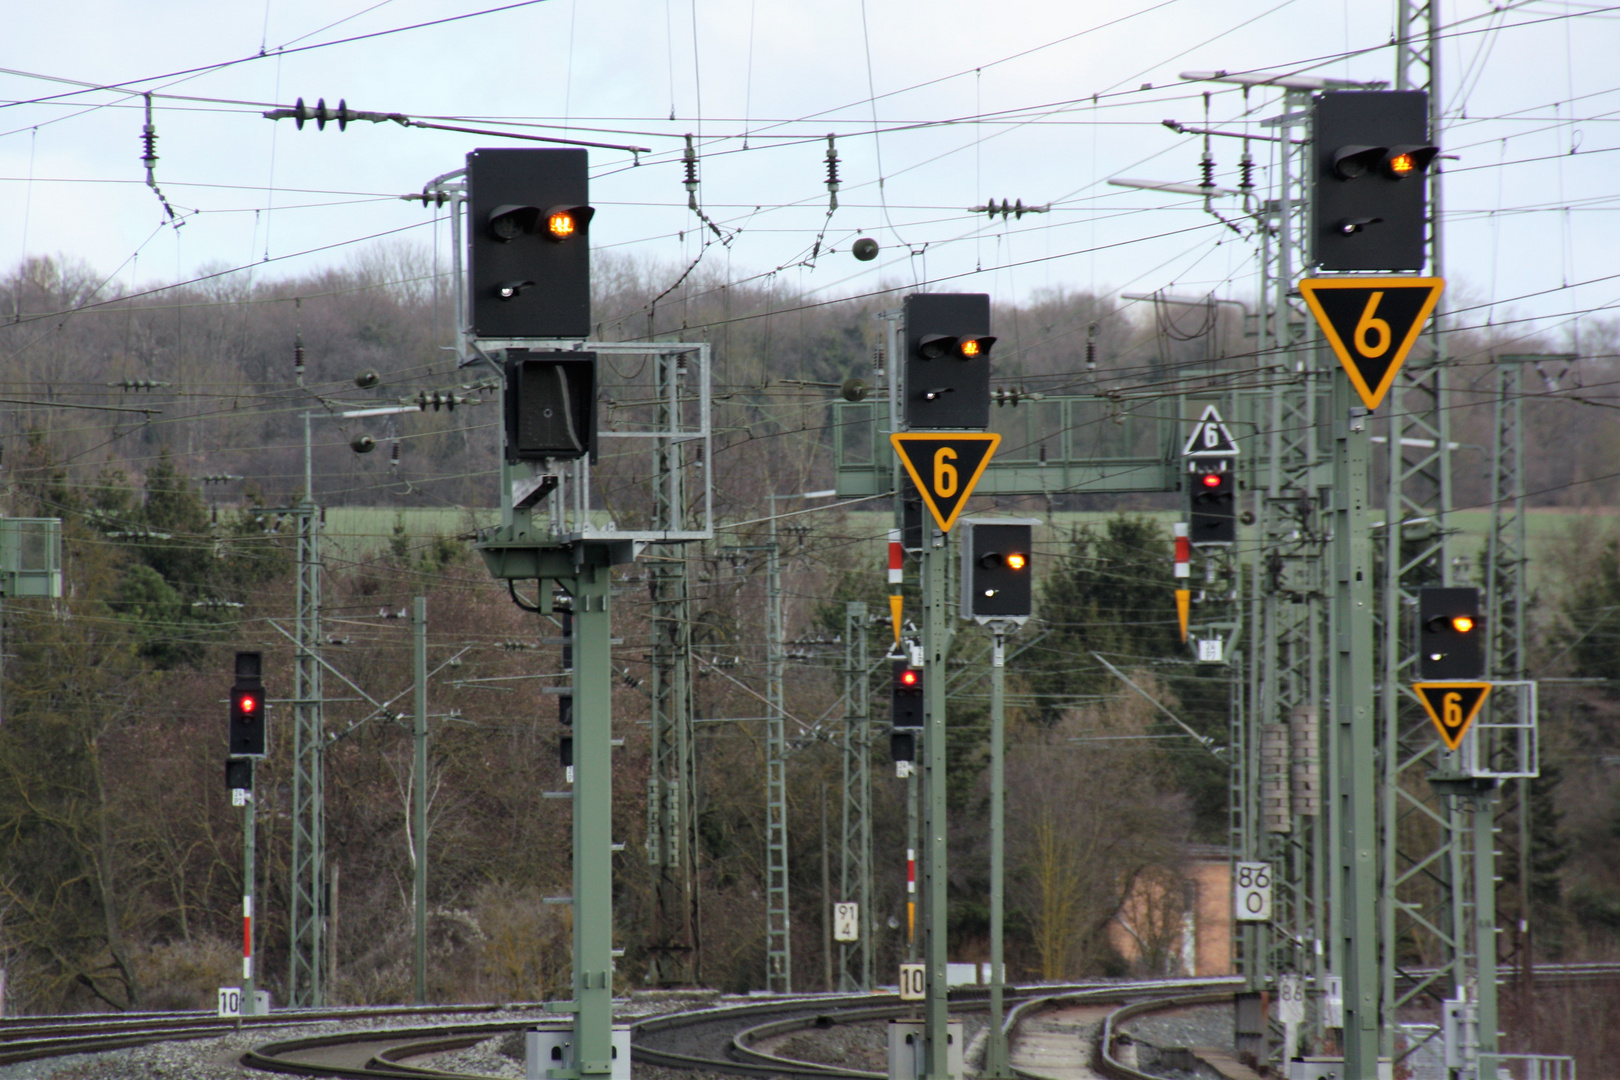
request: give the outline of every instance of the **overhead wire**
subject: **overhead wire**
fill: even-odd
[[[134,94],[143,92],[131,88],[145,84],[211,72],[271,57],[278,57],[385,37],[410,31],[448,24],[535,5],[545,0],[515,0],[504,5],[333,40],[298,46],[283,45],[269,51],[217,62],[180,69],[156,75],[139,77],[114,83],[84,83],[76,90],[37,98],[0,103],[0,110],[19,106],[45,103],[93,92],[112,91]]]

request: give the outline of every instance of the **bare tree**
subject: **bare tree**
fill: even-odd
[[[1161,755],[1144,739],[1152,716],[1137,698],[1111,702],[1100,708],[1067,713],[1051,728],[1024,723],[1015,730],[1008,756],[1008,832],[1011,905],[1029,924],[1037,968],[1042,979],[1054,980],[1100,968],[1111,958],[1106,931],[1145,872],[1162,873],[1174,865],[1191,819],[1183,798],[1165,783],[1168,771]]]

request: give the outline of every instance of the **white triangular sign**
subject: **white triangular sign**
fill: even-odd
[[[1239,448],[1215,406],[1211,404],[1205,408],[1199,421],[1193,429],[1183,449],[1183,455],[1191,457],[1231,457],[1239,454]]]

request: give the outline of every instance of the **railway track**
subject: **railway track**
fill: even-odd
[[[530,1020],[460,1024],[363,1032],[345,1032],[294,1039],[263,1045],[242,1055],[242,1064],[264,1071],[292,1075],[353,1078],[415,1078],[419,1080],[467,1080],[469,1075],[410,1063],[469,1048],[488,1038],[531,1027],[536,1021]]]
[[[538,1005],[292,1010],[237,1021],[200,1013],[89,1014],[69,1016],[0,1019],[0,1065],[78,1054],[89,1054],[165,1042],[214,1038],[243,1031],[274,1030],[338,1021],[400,1021],[408,1018],[457,1017],[454,1022],[323,1033],[268,1042],[243,1054],[242,1064],[274,1073],[358,1078],[382,1077],[454,1080],[467,1076],[434,1067],[430,1059],[551,1018]],[[769,1039],[794,1032],[897,1018],[915,1013],[915,1003],[901,1003],[894,994],[814,995],[701,1008],[643,1018],[632,1024],[633,1059],[638,1063],[751,1077],[777,1076],[797,1080],[881,1080],[884,1074],[787,1058],[762,1048]],[[1120,1080],[1140,1080],[1150,1075],[1114,1059],[1110,1051],[1119,1026],[1136,1015],[1228,1000],[1240,979],[1218,979],[1121,982],[1008,988],[1006,1026],[1009,1036],[1034,1015],[1070,1007],[1109,1007],[1099,1030],[1098,1052],[1090,1068]],[[1620,963],[1542,965],[1535,970],[1536,985],[1577,985],[1620,981]],[[987,1008],[987,990],[964,986],[952,994],[953,1013]],[[1026,1080],[1051,1080],[1044,1072],[1028,1068],[1014,1068]],[[495,1020],[478,1017],[528,1010],[537,1015]]]
[[[668,1014],[639,1021],[632,1029],[633,1055],[636,1062],[746,1076],[781,1076],[801,1080],[883,1080],[886,1074],[800,1061],[760,1050],[757,1042],[796,1031],[897,1018],[915,1013],[914,1003],[901,1003],[892,995],[831,997]],[[1134,998],[1224,987],[1228,994],[1241,980],[1221,978],[1215,979],[1125,983],[1091,983],[1060,987],[1010,987],[1006,998],[1011,1008],[1005,1022],[1009,1034],[1024,1017],[1061,1002],[1088,1003],[1121,1002]],[[953,1014],[987,1008],[987,993],[980,988],[963,988],[950,999]]]
[[[471,1006],[349,1008],[328,1010],[282,1010],[269,1016],[233,1019],[200,1012],[164,1012],[121,1014],[81,1014],[45,1017],[16,1017],[0,1019],[0,1065],[131,1048],[162,1042],[215,1038],[243,1031],[305,1026],[332,1021],[378,1020],[437,1015],[464,1015],[532,1008],[538,1011],[541,1006]]]

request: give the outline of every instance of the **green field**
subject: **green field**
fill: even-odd
[[[1526,524],[1531,590],[1552,588],[1559,579],[1559,567],[1577,554],[1572,547],[1585,537],[1602,538],[1620,535],[1620,509],[1603,508],[1589,511],[1553,509],[1530,510]],[[1460,576],[1473,580],[1485,555],[1485,543],[1491,522],[1490,511],[1474,510],[1453,513],[1448,521],[1458,532],[1452,544],[1454,558],[1467,559],[1470,569]],[[1060,542],[1072,528],[1087,523],[1099,529],[1113,514],[1109,512],[1058,512],[1049,516],[1039,511],[1011,511],[1001,516],[1026,516],[1051,523],[1036,530],[1037,544]],[[887,512],[863,511],[848,514],[853,534],[875,536],[875,542],[884,539],[893,519]],[[1183,517],[1177,511],[1148,511],[1144,514],[1160,522],[1168,533],[1169,525]],[[1374,510],[1374,521],[1380,520],[1383,514]]]
[[[415,539],[438,535],[459,535],[498,521],[497,509],[422,508],[396,509],[359,507],[329,508],[324,536],[336,553],[353,558],[381,551],[394,536],[396,524],[402,522],[407,535]],[[1557,584],[1559,565],[1575,556],[1572,546],[1584,535],[1607,537],[1620,532],[1620,510],[1573,511],[1531,510],[1527,520],[1531,588],[1544,590]],[[1451,514],[1451,524],[1459,531],[1453,546],[1454,556],[1466,559],[1476,569],[1482,558],[1491,518],[1489,511],[1471,510]],[[874,567],[881,565],[882,547],[892,520],[887,511],[860,510],[846,512],[846,535],[870,537]],[[1050,524],[1037,529],[1037,543],[1059,543],[1072,527],[1084,524],[1100,527],[1112,514],[1104,512],[1061,512],[1050,515]],[[792,519],[817,531],[828,528],[828,514],[806,514]],[[1151,511],[1147,514],[1167,527],[1181,516],[1174,511]],[[1039,512],[1018,512],[1045,522],[1047,515]]]
[[[417,508],[331,507],[327,511],[323,542],[333,553],[345,558],[360,558],[384,549],[395,534],[396,525],[403,523],[404,533],[415,541],[437,535],[458,535],[470,532],[477,527],[496,523],[499,519],[499,509]]]

